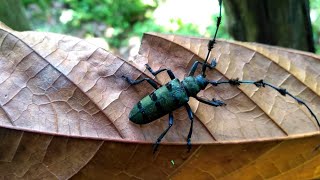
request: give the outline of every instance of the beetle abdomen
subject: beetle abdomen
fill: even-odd
[[[155,120],[169,113],[182,106],[190,100],[185,90],[178,79],[174,79],[158,89],[153,92],[149,95],[145,97],[134,106],[129,115],[129,119],[133,122],[137,124],[146,124]]]

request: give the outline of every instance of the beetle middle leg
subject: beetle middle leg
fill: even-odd
[[[158,89],[157,83],[153,80],[149,78],[145,78],[138,80],[133,80],[130,78],[126,76],[122,76],[122,78],[126,79],[127,82],[132,85],[140,84],[142,82],[146,80],[150,85],[156,89]]]
[[[173,115],[171,111],[169,114],[169,125],[165,131],[159,136],[157,140],[153,146],[153,153],[154,153],[156,152],[161,141],[166,134],[172,126],[173,124]]]
[[[151,67],[147,64],[145,64],[146,67],[148,71],[154,75],[155,76],[161,72],[163,71],[167,71],[167,72],[169,76],[172,80],[175,79],[175,76],[171,70],[169,69],[163,68],[165,69],[160,69],[157,71],[153,71]]]
[[[185,107],[187,112],[190,120],[191,122],[190,128],[187,138],[187,144],[188,152],[190,152],[191,148],[191,138],[193,130],[193,124],[194,120],[193,122],[194,116],[193,118],[193,113],[188,103],[185,105]]]
[[[195,98],[199,101],[206,104],[217,107],[219,106],[223,106],[226,105],[223,101],[212,99],[212,101],[210,101],[206,99],[196,96]]]

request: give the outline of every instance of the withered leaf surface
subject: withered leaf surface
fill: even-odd
[[[0,178],[41,178],[54,179],[79,178],[144,179],[161,179],[165,178],[180,179],[190,178],[207,179],[238,179],[242,177],[257,179],[273,178],[278,179],[304,179],[320,177],[319,154],[319,129],[315,121],[305,107],[269,88],[258,88],[252,85],[242,85],[238,87],[222,85],[205,89],[200,95],[208,99],[214,98],[225,101],[227,106],[215,108],[198,102],[192,98],[189,103],[195,114],[195,121],[192,139],[193,147],[191,153],[186,152],[185,143],[190,124],[184,107],[174,112],[174,125],[163,140],[163,144],[156,155],[152,155],[151,145],[168,125],[167,116],[146,125],[137,125],[130,122],[127,117],[131,109],[139,100],[154,90],[147,82],[136,86],[129,86],[120,76],[125,75],[136,79],[144,77],[154,78],[146,69],[144,64],[148,63],[153,69],[170,68],[181,81],[196,59],[202,62],[207,52],[207,39],[157,34],[145,34],[139,53],[133,62],[129,62],[115,56],[101,48],[74,37],[50,33],[28,32],[16,32],[0,24]],[[218,41],[210,57],[217,59],[218,64],[215,70],[208,71],[207,78],[214,80],[238,78],[245,80],[264,80],[274,85],[283,87],[296,96],[304,100],[318,116],[320,111],[319,87],[320,57],[313,54],[257,44],[236,42]],[[162,85],[170,80],[165,72],[157,76],[156,80]]]

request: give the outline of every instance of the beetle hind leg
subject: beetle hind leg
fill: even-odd
[[[155,153],[158,149],[160,143],[163,138],[172,126],[173,124],[173,115],[171,111],[169,114],[169,125],[167,129],[159,136],[157,140],[153,146],[153,153]]]
[[[191,143],[191,138],[193,130],[193,124],[194,120],[193,122],[194,116],[193,118],[193,113],[189,105],[190,104],[186,104],[185,106],[190,120],[191,122],[190,128],[187,138],[187,144],[188,152],[190,152],[192,146]]]

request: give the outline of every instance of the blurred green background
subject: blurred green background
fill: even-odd
[[[55,32],[72,35],[83,38],[89,38],[96,37],[103,38],[107,43],[104,48],[125,56],[128,47],[140,44],[139,40],[142,36],[144,32],[155,32],[172,33],[184,35],[200,36],[210,37],[213,33],[215,29],[215,21],[219,9],[218,1],[209,0],[205,0],[202,6],[198,5],[196,1],[191,1],[187,4],[182,0],[128,0],[124,1],[104,0],[84,0],[80,1],[68,0],[59,0],[55,1],[45,0],[23,0],[23,4],[26,10],[27,17],[30,21],[32,28],[38,31],[46,31]],[[221,29],[219,31],[219,38],[230,39],[230,36],[226,33],[224,21],[223,20]],[[189,19],[195,16],[202,19]],[[203,7],[210,7],[204,12]]]
[[[54,1],[48,0],[23,0],[22,2],[30,25],[32,30],[54,32],[76,36],[82,38],[94,40],[99,43],[105,48],[124,57],[130,56],[130,53],[137,53],[136,51],[130,52],[130,50],[140,44],[141,38],[144,32],[155,32],[170,33],[203,37],[212,37],[214,31],[219,8],[218,1],[212,0],[191,1],[179,0],[117,0],[83,0],[79,1],[75,0],[58,0]],[[310,17],[313,29],[313,37],[316,49],[316,53],[320,54],[320,0],[310,0]],[[223,17],[221,28],[218,33],[218,38],[229,39],[233,38],[227,33],[224,8],[221,16]]]

